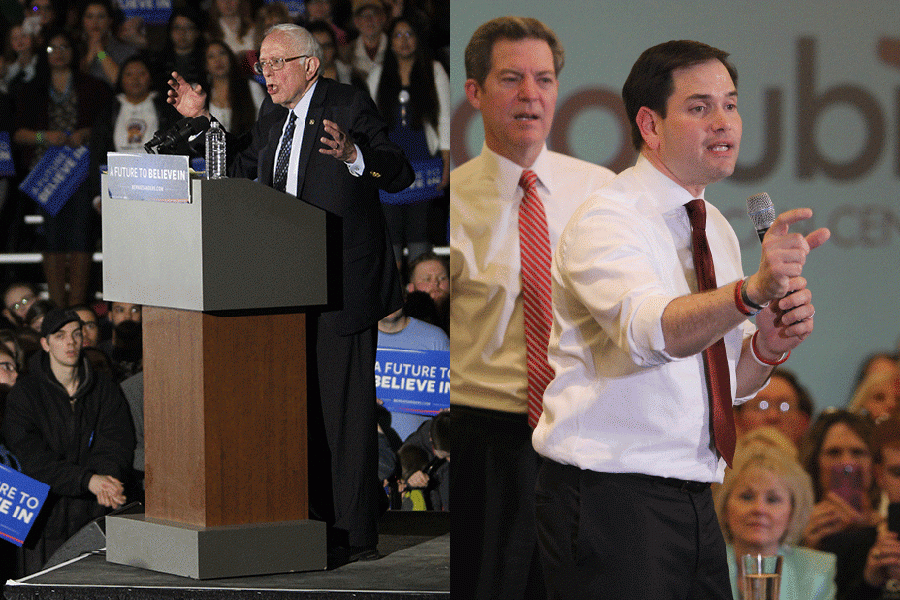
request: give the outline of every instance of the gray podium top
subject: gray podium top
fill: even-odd
[[[291,196],[246,179],[195,180],[191,182],[191,203],[180,203],[113,199],[108,196],[107,175],[102,176],[103,293],[106,300],[199,311],[245,310],[319,306],[327,304],[326,213]]]

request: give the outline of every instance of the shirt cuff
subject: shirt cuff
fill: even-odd
[[[358,177],[363,174],[365,169],[365,165],[362,153],[358,145],[354,144],[356,151],[356,160],[352,163],[346,164],[349,171],[353,176]]]
[[[630,338],[633,361],[642,366],[654,366],[677,360],[665,351],[665,340],[662,327],[662,315],[668,305],[674,298],[669,296],[654,296],[644,300],[636,310],[630,328]]]

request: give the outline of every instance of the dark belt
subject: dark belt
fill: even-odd
[[[633,477],[677,488],[681,491],[693,493],[700,493],[705,491],[710,488],[711,483],[693,481],[642,474],[627,474]]]

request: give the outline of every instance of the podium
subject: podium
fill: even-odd
[[[326,565],[325,523],[308,520],[305,321],[303,307],[323,307],[328,301],[329,230],[333,233],[333,217],[290,196],[245,179],[192,180],[190,203],[111,199],[103,175],[103,287],[105,300],[143,304],[146,497],[144,514],[107,517],[107,561],[199,579],[324,569]]]

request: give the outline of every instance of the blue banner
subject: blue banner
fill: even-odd
[[[0,538],[5,539],[19,546],[22,545],[47,497],[50,486],[27,476],[4,465],[0,465]]]
[[[385,408],[392,412],[402,412],[423,415],[435,415],[441,410],[449,407],[449,350],[411,350],[379,347],[377,350],[375,372],[376,380],[376,396],[382,401]]]
[[[152,25],[166,25],[172,13],[173,4],[172,0],[118,0],[121,8],[126,18],[140,17],[144,20],[145,24]]]
[[[84,146],[73,148],[66,146],[51,146],[40,161],[18,188],[41,205],[44,210],[52,216],[56,216],[65,204],[87,177],[89,166],[89,150]]]
[[[387,204],[409,204],[442,196],[443,191],[436,188],[441,182],[443,171],[443,160],[439,157],[420,161],[410,161],[415,173],[415,180],[408,188],[396,193],[389,193],[379,190],[381,202]]]
[[[9,131],[0,131],[0,177],[15,176],[15,167],[13,161],[11,144]]]
[[[265,0],[266,4],[271,4],[277,1],[286,5],[291,18],[296,21],[306,19],[306,3],[302,0]]]

